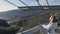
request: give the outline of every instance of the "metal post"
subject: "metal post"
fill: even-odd
[[[41,5],[41,3],[40,5],[39,0],[36,0],[36,1],[39,5],[40,7]]]

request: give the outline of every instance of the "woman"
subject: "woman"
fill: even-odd
[[[47,34],[55,34],[55,29],[58,28],[57,24],[57,20],[55,16],[53,15],[51,15],[49,19],[50,22],[46,25],[44,24],[43,23],[42,28],[43,28],[47,30]]]

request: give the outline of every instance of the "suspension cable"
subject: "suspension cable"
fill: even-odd
[[[43,8],[39,2],[39,0],[36,0],[36,1],[41,8],[42,10]]]
[[[49,12],[51,11],[48,0],[46,0],[46,2],[48,6],[50,11]]]
[[[18,7],[18,6],[14,4],[7,0],[4,0],[7,2],[17,7]]]

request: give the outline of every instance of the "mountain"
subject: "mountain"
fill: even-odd
[[[27,13],[19,9],[15,9],[17,10],[12,10],[4,12],[0,12],[0,17],[7,18],[16,18],[24,16],[24,15]]]

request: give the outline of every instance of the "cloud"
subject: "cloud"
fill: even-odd
[[[0,12],[4,12],[5,11],[17,9],[18,8],[13,6],[7,7],[0,6]]]

